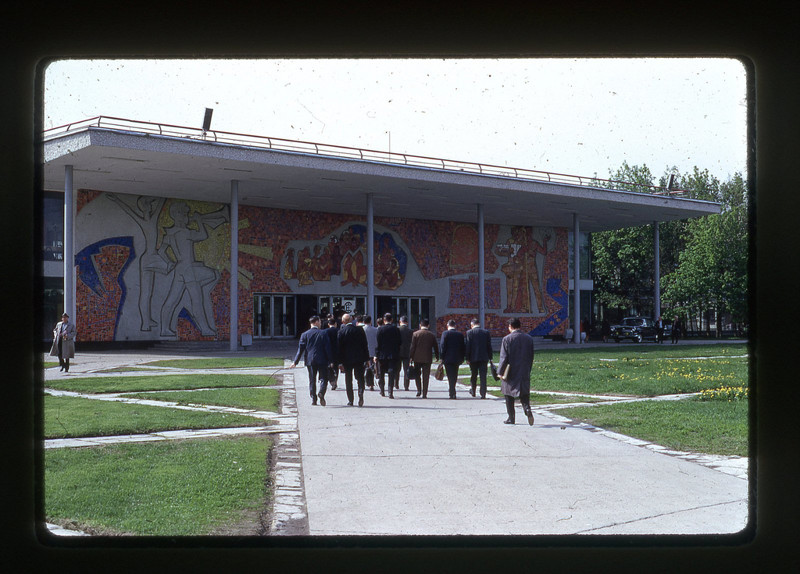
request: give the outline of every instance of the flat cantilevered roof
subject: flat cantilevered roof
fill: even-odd
[[[643,193],[602,188],[603,180],[503,167],[270,138],[106,118],[97,118],[47,131],[43,143],[43,187],[47,190],[64,190],[65,165],[73,165],[73,187],[139,195],[149,195],[230,203],[232,179],[239,182],[239,204],[288,209],[363,214],[366,210],[366,194],[373,194],[374,216],[475,222],[477,204],[484,204],[484,223],[539,226],[572,227],[575,213],[585,233],[698,217],[721,212],[718,203],[676,197],[652,188]]]

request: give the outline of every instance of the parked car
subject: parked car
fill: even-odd
[[[647,317],[625,317],[620,324],[611,326],[611,336],[616,343],[626,339],[636,342],[641,342],[646,339],[656,340],[657,334],[654,319]]]

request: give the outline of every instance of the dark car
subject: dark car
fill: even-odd
[[[619,324],[611,326],[611,336],[616,343],[626,339],[636,342],[641,342],[645,339],[649,339],[656,340],[657,334],[655,323],[650,317],[627,317]]]

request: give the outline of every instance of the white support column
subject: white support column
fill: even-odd
[[[64,284],[63,288],[64,300],[64,310],[70,317],[71,321],[76,322],[75,279],[74,229],[74,201],[73,178],[73,165],[65,165],[64,226],[64,242],[63,247],[64,269]]]
[[[656,321],[661,314],[660,295],[660,234],[658,221],[653,221],[654,231],[654,318]]]
[[[231,236],[230,257],[230,313],[229,323],[230,327],[230,351],[238,351],[238,236],[238,191],[238,180],[231,180],[230,223]]]
[[[374,305],[374,299],[375,297],[374,290],[374,226],[373,220],[374,216],[373,194],[369,193],[367,196],[367,209],[366,236],[365,240],[367,249],[367,296],[366,313],[373,317],[373,325],[375,325],[377,320],[374,315],[375,310]]]
[[[580,325],[580,237],[580,227],[578,214],[574,212],[573,217],[573,283],[574,287],[573,292],[574,296],[573,303],[574,316],[573,335],[573,339],[576,344],[579,344],[581,340]]]
[[[477,204],[478,230],[478,292],[479,294],[478,299],[479,303],[478,308],[478,317],[481,327],[485,328],[484,322],[485,310],[485,262],[484,228],[485,226],[483,204]]]

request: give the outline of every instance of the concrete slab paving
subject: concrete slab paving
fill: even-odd
[[[505,407],[501,399],[474,399],[461,387],[458,400],[448,400],[446,382],[432,381],[428,399],[415,398],[415,391],[395,391],[395,400],[367,390],[364,408],[348,407],[344,390],[327,391],[327,407],[311,406],[305,368],[294,369],[298,402],[298,421],[310,535],[467,535],[612,534],[701,534],[738,532],[748,524],[748,480],[684,459],[638,445],[565,422],[566,418],[538,413],[532,428],[520,411],[516,426],[504,425]]]

